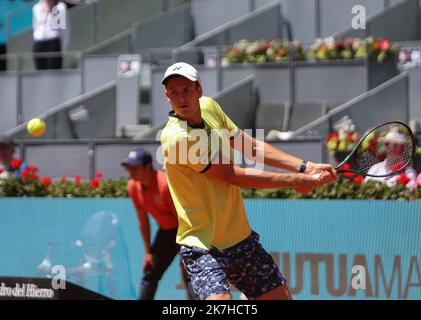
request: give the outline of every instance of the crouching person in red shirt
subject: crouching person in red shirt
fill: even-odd
[[[155,169],[153,167],[151,154],[142,148],[137,148],[129,153],[128,157],[121,164],[128,172],[130,176],[128,184],[128,193],[137,212],[141,234],[145,249],[145,254],[143,264],[143,275],[140,286],[140,300],[152,300],[158,287],[158,283],[180,249],[180,247],[176,242],[176,237],[178,225],[178,220],[176,211],[168,187],[166,173]],[[180,263],[189,299],[195,299],[196,297],[186,272],[183,265]],[[151,233],[148,213],[155,219],[159,226],[159,229],[152,244],[151,241]]]

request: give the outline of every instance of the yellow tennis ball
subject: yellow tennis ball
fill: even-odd
[[[27,125],[27,129],[28,131],[32,136],[39,137],[43,135],[46,129],[46,125],[44,121],[42,119],[38,118],[34,118],[29,121]]]

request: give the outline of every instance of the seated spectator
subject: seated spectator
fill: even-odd
[[[6,179],[11,177],[11,175],[15,175],[18,178],[20,178],[22,173],[28,166],[19,159],[13,157],[15,150],[13,143],[11,140],[4,136],[0,136],[0,179]]]
[[[402,155],[405,151],[405,146],[407,143],[407,139],[403,134],[396,132],[390,132],[385,136],[384,143],[386,154],[386,159],[383,161],[374,165],[369,169],[368,174],[381,175],[385,175],[396,170],[404,165]],[[402,184],[408,187],[412,188],[412,186],[416,185],[417,173],[411,166],[408,166],[398,174],[387,177],[373,177],[367,176],[364,180],[364,182],[371,181],[375,181],[385,183],[390,187],[391,187],[397,184]]]

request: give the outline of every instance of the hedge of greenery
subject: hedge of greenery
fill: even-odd
[[[316,39],[313,45],[309,48],[304,48],[302,44],[297,40],[292,43],[294,50],[294,61],[316,61],[360,59],[364,58],[368,56],[378,62],[381,63],[397,54],[399,48],[397,44],[393,43],[388,38],[377,38],[369,37],[365,39],[352,38],[342,39],[336,39],[331,37],[324,39]],[[222,61],[222,66],[227,66],[232,63],[255,63],[260,64],[268,62],[275,63],[286,62],[290,53],[290,45],[288,41],[283,39],[265,40],[249,41],[244,39],[235,43],[230,47],[226,48],[224,54]]]
[[[52,182],[48,180],[25,180],[13,178],[5,180],[0,180],[0,197],[81,197],[104,198],[115,198],[128,197],[127,186],[127,179],[111,180],[106,180],[94,179],[90,181],[82,181],[78,179],[64,180],[57,182]]]
[[[53,182],[44,179],[31,181],[12,178],[7,180],[0,180],[0,197],[80,197],[103,198],[115,198],[128,197],[127,188],[127,179],[111,180],[94,179],[90,181],[68,180]],[[411,190],[404,186],[399,184],[394,187],[389,187],[385,185],[373,182],[369,182],[361,185],[350,181],[343,180],[333,184],[328,185],[315,189],[312,193],[304,195],[298,193],[291,189],[284,188],[278,189],[242,189],[244,198],[312,199],[381,199],[404,200],[412,200],[421,199],[421,186]]]
[[[310,194],[300,194],[291,189],[281,188],[283,189],[246,189],[242,190],[244,198],[261,198],[284,199],[349,199],[366,200],[370,199],[385,200],[414,200],[421,199],[421,187],[418,187],[412,190],[404,186],[399,184],[393,187],[389,187],[385,185],[371,181],[361,185],[350,181],[343,181],[327,185],[313,190]]]

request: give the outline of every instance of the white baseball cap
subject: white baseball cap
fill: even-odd
[[[408,143],[408,141],[405,135],[401,133],[395,132],[389,132],[385,137],[385,141],[394,143],[399,144],[404,144]]]
[[[184,62],[178,62],[168,67],[161,82],[164,85],[167,78],[173,75],[179,75],[184,77],[194,82],[198,82],[201,83],[198,71],[192,66],[191,65]]]

